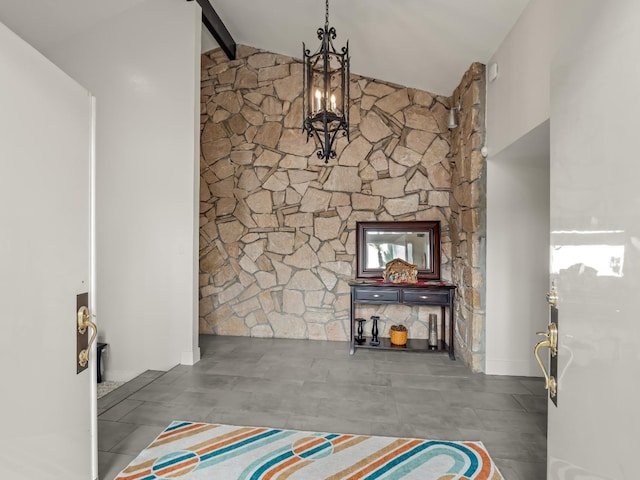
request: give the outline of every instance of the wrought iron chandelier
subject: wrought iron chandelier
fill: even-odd
[[[307,142],[312,137],[316,145],[318,159],[324,159],[327,164],[329,159],[336,157],[335,144],[336,138],[340,132],[349,139],[349,64],[348,43],[338,52],[332,43],[337,35],[334,27],[329,27],[329,2],[326,0],[326,11],[324,28],[318,28],[317,35],[321,43],[317,52],[312,55],[303,42],[303,61],[304,65],[303,82],[303,130],[307,135]]]

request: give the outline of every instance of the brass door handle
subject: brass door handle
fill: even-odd
[[[545,336],[547,339],[537,343],[534,349],[534,354],[545,378],[545,389],[549,390],[551,397],[555,397],[557,392],[557,383],[555,378],[547,373],[539,353],[540,348],[549,348],[552,357],[557,355],[557,327],[555,323],[550,323],[547,332],[537,332],[537,335]]]
[[[77,313],[78,331],[80,334],[84,334],[89,326],[93,331],[86,349],[83,349],[78,356],[78,362],[81,367],[85,367],[87,365],[89,358],[89,354],[92,343],[94,342],[97,335],[97,329],[96,324],[89,320],[91,316],[89,309],[85,306],[81,306]]]

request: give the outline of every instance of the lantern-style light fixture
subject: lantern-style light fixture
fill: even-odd
[[[329,159],[336,157],[335,146],[335,140],[340,132],[349,139],[349,64],[348,43],[338,52],[332,43],[337,35],[334,27],[329,27],[329,4],[326,0],[326,12],[324,28],[318,28],[317,34],[321,44],[317,52],[312,55],[303,42],[303,61],[304,65],[303,82],[303,130],[307,135],[307,142],[312,137],[316,145],[318,159],[324,159],[327,164]]]

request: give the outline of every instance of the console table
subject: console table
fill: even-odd
[[[455,286],[444,282],[420,282],[416,284],[395,284],[376,281],[353,280],[349,282],[351,294],[350,325],[350,355],[354,354],[356,348],[363,348],[383,350],[397,350],[427,352],[448,352],[450,359],[455,361],[454,348],[454,327],[455,323],[454,304]],[[355,328],[356,308],[357,304],[392,304],[441,306],[441,331],[437,348],[430,348],[427,339],[408,339],[406,346],[398,346],[391,344],[389,338],[379,338],[380,344],[376,346],[370,345],[371,337],[366,337],[365,343],[357,344],[355,340]],[[445,310],[449,308],[449,327],[447,336]]]

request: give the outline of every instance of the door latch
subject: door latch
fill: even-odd
[[[555,279],[553,282],[552,280],[551,290],[546,294],[546,298],[549,305],[556,307],[558,306],[558,294],[555,283]]]

